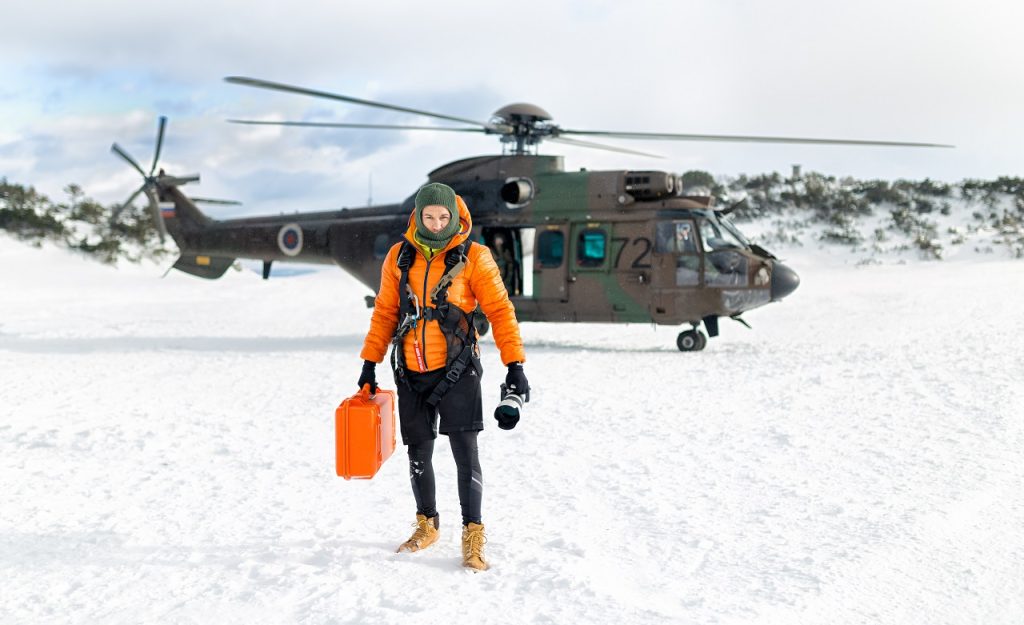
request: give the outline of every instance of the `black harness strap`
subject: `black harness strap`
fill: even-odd
[[[430,296],[434,303],[434,307],[420,306],[408,283],[408,273],[414,259],[415,251],[409,241],[404,241],[397,260],[397,265],[401,272],[399,291],[404,294],[400,301],[399,313],[400,323],[393,338],[392,365],[396,379],[410,386],[406,374],[406,366],[402,344],[405,334],[416,327],[420,319],[426,321],[437,320],[446,339],[448,355],[445,376],[427,399],[426,405],[434,407],[459,379],[471,363],[477,371],[478,375],[482,373],[477,354],[477,338],[473,322],[475,311],[468,314],[447,301],[448,289],[453,281],[465,268],[467,259],[466,251],[471,243],[465,242],[447,252],[445,259],[445,270]]]
[[[411,314],[415,314],[415,302],[411,296],[412,294],[408,284],[408,273],[414,259],[415,251],[412,245],[407,241],[403,241],[402,245],[397,258],[397,266],[401,272],[399,286],[399,291],[404,297],[400,298],[399,313],[400,322],[404,321],[407,315]]]
[[[473,323],[475,311],[468,314],[453,306],[447,317],[441,324],[445,332],[449,357],[444,378],[440,381],[426,401],[426,405],[433,407],[437,405],[441,399],[459,380],[470,364],[477,370],[477,376],[482,373],[478,357],[477,343]],[[451,314],[455,310],[459,314]]]

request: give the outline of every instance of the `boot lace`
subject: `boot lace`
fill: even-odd
[[[464,559],[468,559],[474,557],[482,559],[482,553],[483,547],[486,542],[486,538],[482,529],[477,530],[467,530],[463,545],[463,555]]]
[[[406,543],[408,545],[414,545],[418,548],[424,540],[428,537],[428,526],[431,522],[429,518],[428,519],[420,520],[413,524],[416,529],[410,538]]]

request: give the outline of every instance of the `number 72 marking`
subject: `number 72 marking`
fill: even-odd
[[[639,245],[643,248],[633,261],[629,268],[639,269],[651,268],[650,262],[643,262],[649,255],[652,248],[652,244],[651,240],[645,237],[636,237],[631,242],[631,246],[635,247]],[[620,244],[619,250],[616,256],[614,267],[618,268],[622,259],[623,253],[630,241],[628,237],[613,237],[612,242]]]

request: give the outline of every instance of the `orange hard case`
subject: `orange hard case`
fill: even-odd
[[[336,474],[347,479],[371,479],[396,449],[395,416],[395,392],[378,388],[375,395],[370,396],[369,385],[365,385],[358,393],[344,400],[335,412],[336,449]]]

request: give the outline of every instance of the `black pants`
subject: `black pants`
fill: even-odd
[[[461,431],[478,431],[484,428],[479,366],[477,361],[466,368],[456,384],[449,389],[434,408],[427,406],[426,401],[445,374],[444,368],[424,373],[406,372],[408,386],[396,380],[400,426],[403,444],[412,445],[436,438],[438,432],[445,434]]]
[[[483,487],[477,442],[478,431],[453,432],[448,435],[457,470],[459,494],[463,525],[470,523],[481,524],[482,491]],[[417,513],[429,517],[436,517],[436,488],[432,460],[434,440],[430,439],[424,442],[408,446],[411,485],[417,506]]]
[[[432,462],[434,442],[438,432],[448,435],[457,469],[459,494],[464,526],[470,522],[481,523],[482,479],[477,442],[478,432],[483,429],[481,381],[477,362],[468,367],[455,385],[444,395],[436,408],[427,407],[426,401],[444,374],[444,369],[423,373],[406,373],[411,385],[397,384],[400,422],[403,442],[407,445],[410,464],[410,478],[418,513],[430,517],[436,516],[436,487]]]

